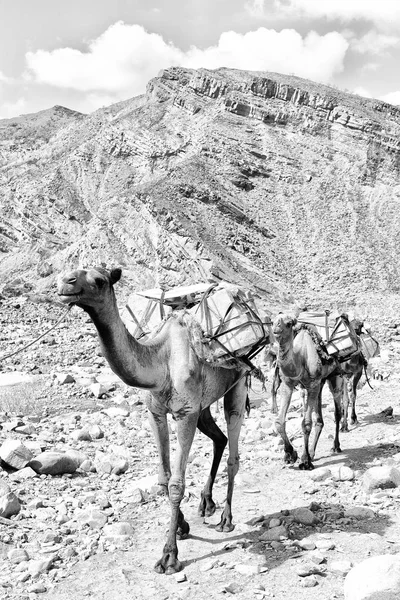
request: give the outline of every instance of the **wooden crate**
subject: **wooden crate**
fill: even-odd
[[[190,311],[198,321],[206,334],[211,337],[210,343],[214,356],[218,358],[232,353],[236,356],[243,356],[255,345],[266,337],[265,330],[263,324],[257,314],[254,302],[251,298],[236,296],[228,289],[221,288],[211,294],[201,303]]]
[[[347,322],[343,317],[339,317],[328,342],[326,344],[327,352],[331,355],[335,355],[339,358],[344,358],[357,351],[358,347],[356,336],[351,330]]]

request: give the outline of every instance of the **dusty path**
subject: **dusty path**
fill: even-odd
[[[367,498],[361,486],[361,475],[371,464],[400,464],[400,422],[398,412],[399,384],[374,382],[375,390],[371,391],[366,387],[360,392],[358,405],[361,424],[342,436],[342,455],[330,455],[333,427],[330,396],[326,395],[325,428],[321,437],[315,468],[343,464],[352,467],[357,475],[355,481],[338,481],[314,482],[308,473],[282,464],[282,451],[273,435],[258,441],[248,441],[257,420],[266,421],[272,417],[265,404],[254,410],[246,422],[242,445],[242,463],[235,490],[233,511],[236,529],[228,534],[217,533],[214,528],[219,519],[220,510],[206,522],[197,516],[197,507],[204,469],[196,459],[189,468],[187,492],[183,508],[191,526],[190,538],[179,542],[180,557],[184,564],[183,581],[178,583],[177,577],[160,576],[151,569],[159,557],[169,517],[169,508],[166,499],[154,499],[133,514],[127,513],[119,517],[130,520],[135,530],[133,547],[95,555],[75,565],[66,578],[40,597],[50,600],[74,600],[78,598],[137,600],[153,598],[157,600],[222,598],[232,594],[239,598],[313,599],[328,600],[343,598],[343,578],[349,563],[355,564],[372,555],[400,551],[400,524],[397,518],[400,499],[397,489],[384,490]],[[290,539],[267,544],[259,538],[267,529],[260,524],[272,515],[298,507],[311,507],[318,518],[318,523],[313,525],[290,524]],[[373,519],[345,517],[344,510],[368,505],[374,512]],[[222,506],[227,481],[222,472],[215,487],[215,497]],[[197,457],[209,452],[208,443],[198,434],[194,444],[193,454]],[[298,567],[310,565],[318,567],[316,575],[304,578],[297,574]],[[390,404],[394,409],[394,418],[388,419],[378,414]],[[302,550],[294,540],[305,540],[317,548],[313,550]],[[301,438],[296,438],[296,445],[301,446]],[[289,420],[296,423],[297,417]]]

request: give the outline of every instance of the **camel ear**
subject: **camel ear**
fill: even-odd
[[[112,285],[113,285],[119,281],[121,277],[122,271],[120,268],[115,268],[110,271],[110,280]]]

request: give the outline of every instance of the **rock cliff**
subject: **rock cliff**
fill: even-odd
[[[170,286],[219,277],[251,286],[274,309],[295,299],[315,305],[357,309],[371,317],[397,309],[399,287],[400,110],[390,104],[363,98],[292,76],[225,69],[217,70],[170,68],[149,82],[145,95],[83,115],[61,107],[0,122],[0,292],[3,296],[50,289],[56,273],[65,265],[118,264],[124,268],[126,288]]]

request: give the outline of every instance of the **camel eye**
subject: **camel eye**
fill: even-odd
[[[102,289],[104,286],[106,282],[105,281],[103,278],[96,278],[94,279],[96,286],[100,289]]]

